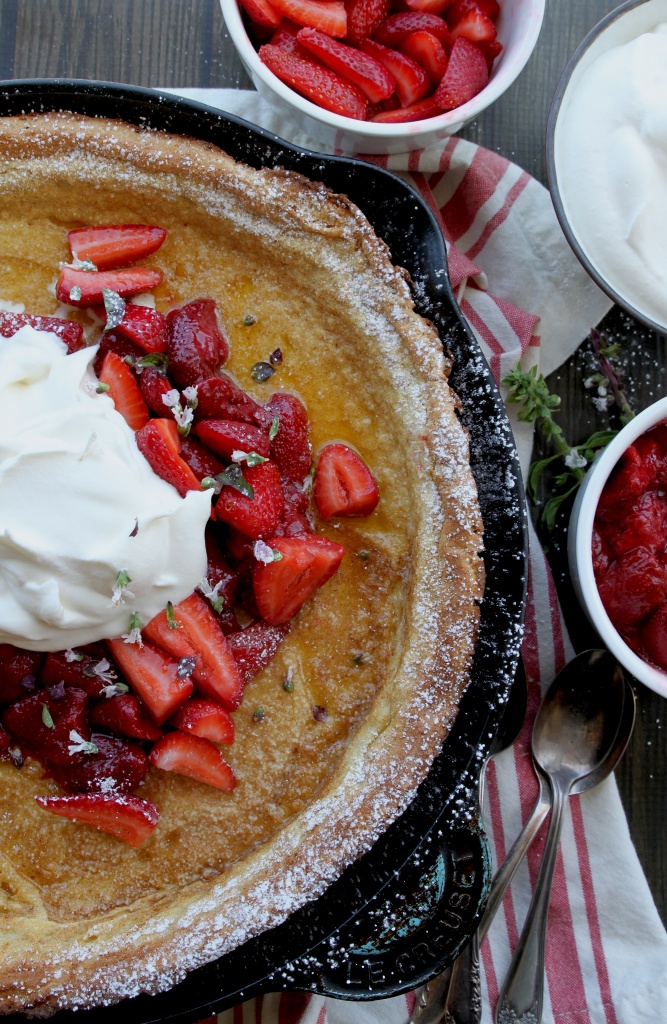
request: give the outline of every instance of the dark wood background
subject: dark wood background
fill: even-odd
[[[0,0],[0,79],[56,77],[105,80],[144,86],[189,87],[251,87],[227,36],[217,0]],[[470,140],[502,153],[546,184],[544,145],[545,127],[551,99],[566,61],[589,29],[616,5],[612,0],[548,0],[545,20],[538,46],[522,75],[495,105],[461,133]],[[667,747],[662,726],[663,700],[638,685],[638,721],[631,747],[616,774],[632,835],[663,919],[667,922],[667,831],[663,826],[667,804]],[[604,331],[622,341],[628,391],[636,411],[665,393],[666,340],[647,331],[616,309],[605,319]],[[570,442],[581,442],[594,428],[606,425],[608,419],[597,416],[581,382],[590,370],[590,344],[585,342],[577,354],[550,379],[550,386],[562,397],[561,423]],[[553,545],[553,561],[576,648],[598,645],[594,634],[587,628],[571,594],[562,555],[563,531],[559,532]]]

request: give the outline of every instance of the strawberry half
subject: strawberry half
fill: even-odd
[[[347,25],[347,17],[344,3],[339,0],[272,0],[272,6],[285,17],[298,25],[312,27],[333,37],[341,38],[346,35]]]
[[[410,34],[400,46],[401,51],[421,65],[426,71],[434,88],[439,84],[447,68],[448,60],[444,47],[436,35],[425,30],[421,30]]]
[[[496,29],[493,21],[478,9],[472,9],[462,16],[451,28],[451,37],[453,41],[462,36],[480,46],[492,43],[496,37]]]
[[[133,693],[123,693],[109,699],[104,700],[92,706],[89,716],[89,720],[92,725],[102,726],[117,734],[136,739],[154,742],[162,737],[162,732],[145,713],[139,699]]]
[[[232,460],[233,452],[240,451],[247,453],[253,452],[265,458],[269,457],[271,449],[271,443],[266,432],[255,426],[236,420],[213,419],[215,420],[200,420],[192,430],[204,445],[217,455],[228,462]]]
[[[125,643],[122,639],[106,640],[111,655],[158,725],[162,725],[191,694],[193,689],[193,684],[190,678],[179,675],[179,663],[160,650],[146,642],[142,645]]]
[[[203,380],[197,384],[197,393],[198,403],[194,413],[195,420],[210,419],[222,419],[237,420],[255,424],[259,426],[268,426],[271,422],[270,414],[266,410],[247,394],[226,374],[222,373]]]
[[[283,556],[279,560],[268,563],[258,563],[253,572],[253,587],[258,609],[263,619],[270,625],[279,625],[288,622],[319,587],[328,581],[338,568],[345,553],[344,547],[323,537],[312,535],[295,537],[273,537],[269,544]]]
[[[122,321],[116,327],[117,331],[137,344],[144,351],[148,353],[158,352],[163,353],[167,350],[167,335],[166,318],[160,311],[146,306],[128,303],[125,308]],[[105,307],[100,307],[94,311],[106,324],[107,317]]]
[[[174,616],[198,658],[192,673],[197,689],[206,696],[221,703],[227,710],[235,710],[241,703],[243,692],[242,680],[230,647],[214,613],[205,599],[194,593],[174,607]]]
[[[347,0],[346,6],[347,14],[347,40],[354,46],[360,46],[363,39],[372,37],[378,27],[389,15],[391,7],[391,0]]]
[[[215,505],[215,514],[217,519],[230,525],[252,540],[265,539],[273,534],[280,522],[283,510],[284,500],[279,470],[275,463],[269,461],[252,467],[242,466],[242,475],[245,481],[253,490],[253,498],[228,485],[224,486]]]
[[[143,367],[138,379],[139,387],[150,410],[163,419],[166,415],[167,407],[162,399],[173,388],[165,374],[151,366]]]
[[[265,44],[258,51],[259,58],[271,72],[282,81],[321,107],[334,113],[364,121],[367,111],[368,101],[362,92],[355,86],[324,66],[293,52],[289,52],[282,47]],[[333,8],[335,1],[322,0],[324,6]]]
[[[180,440],[175,422],[162,418],[155,418],[149,420],[136,434],[137,446],[149,463],[156,474],[174,486],[183,498],[189,490],[202,490],[201,484],[190,468],[180,457]]]
[[[167,313],[169,374],[178,387],[185,388],[213,375],[227,360],[229,353],[229,345],[219,326],[215,300],[202,298]]]
[[[315,473],[313,490],[315,502],[320,513],[325,519],[334,516],[367,516],[373,512],[379,501],[379,490],[376,482],[363,460],[348,446],[337,443],[324,446],[319,455]]]
[[[140,430],[149,420],[149,410],[135,376],[130,368],[115,352],[109,351],[106,355],[99,374],[100,381],[108,386],[108,392],[117,410],[133,430]]]
[[[213,701],[196,698],[192,698],[181,707],[172,718],[169,724],[180,730],[209,740],[215,743],[228,745],[234,742],[234,727],[233,720],[229,712]]]
[[[166,231],[160,227],[131,224],[80,228],[68,232],[68,239],[73,257],[79,260],[90,260],[100,271],[124,266],[152,254],[160,248],[166,236]]]
[[[85,347],[83,332],[83,327],[78,323],[57,317],[53,317],[13,313],[0,311],[0,336],[7,338],[13,337],[23,326],[30,326],[39,331],[54,333],[65,343],[70,354]]]
[[[428,92],[430,88],[430,81],[427,72],[416,61],[397,50],[385,46],[372,40],[365,40],[362,44],[362,50],[375,58],[385,65],[396,81],[396,93],[400,102],[401,106],[408,106],[423,98]]]
[[[149,767],[148,758],[140,746],[123,739],[93,733],[91,740],[98,751],[84,754],[77,763],[57,766],[49,765],[48,774],[69,794],[79,793],[108,792],[109,780],[113,780],[113,794],[128,794],[134,791],[141,783]]]
[[[190,733],[175,731],[167,734],[155,745],[149,756],[153,765],[163,770],[182,774],[226,792],[232,792],[236,785],[236,780],[233,772],[214,743],[207,739]]]
[[[82,794],[71,796],[35,797],[36,801],[43,809],[76,822],[88,825],[110,834],[134,847],[139,847],[149,838],[159,819],[159,809],[151,802],[132,796],[109,796],[98,794]]]
[[[375,58],[312,28],[302,28],[297,35],[298,41],[310,52],[324,64],[360,89],[371,102],[376,103],[391,96],[395,89],[396,83],[393,77],[383,64]]]
[[[240,5],[249,17],[255,24],[264,28],[275,29],[279,26],[282,20],[282,16],[268,0],[239,0]]]
[[[62,267],[56,286],[56,296],[60,302],[78,307],[98,306],[103,303],[103,290],[108,288],[124,298],[158,287],[162,279],[161,271],[149,268],[130,268],[122,270],[104,271],[93,271],[79,270],[67,265]]]
[[[271,398],[265,407],[273,422],[278,417],[278,428],[271,442],[271,457],[277,464],[282,476],[289,480],[301,483],[309,472],[312,459],[312,451],[308,431],[309,423],[306,408],[296,396],[287,392],[277,392]]]
[[[480,92],[488,84],[489,74],[487,61],[480,48],[463,36],[459,36],[453,45],[447,69],[434,95],[434,101],[443,110],[449,110],[460,106],[467,102]]]
[[[374,36],[375,41],[389,47],[398,47],[412,33],[416,31],[429,31],[439,38],[445,49],[449,49],[451,43],[448,25],[446,21],[437,15],[426,12],[408,11],[390,15],[379,27]]]

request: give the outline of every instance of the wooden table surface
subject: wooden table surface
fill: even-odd
[[[0,0],[0,79],[56,77],[105,80],[144,86],[248,88],[250,84],[227,36],[217,0]],[[589,29],[615,5],[614,0],[547,0],[547,11],[540,39],[526,70],[502,98],[460,134],[515,161],[542,182],[546,182],[544,136],[549,107],[558,79],[570,55]],[[630,829],[663,920],[667,922],[667,831],[663,826],[667,810],[667,745],[662,732],[663,702],[658,696],[638,685],[638,721],[630,749],[616,774]],[[666,342],[615,310],[605,319],[604,330],[622,340],[628,372],[628,391],[636,411],[665,393]],[[581,384],[588,367],[590,346],[586,343],[549,382],[562,399],[561,425],[572,444],[582,441],[596,425],[596,414]],[[585,626],[571,594],[564,604],[571,613],[570,629],[577,649],[598,645],[594,634]],[[567,597],[569,582],[562,566],[562,542],[555,544],[553,558],[559,584]]]

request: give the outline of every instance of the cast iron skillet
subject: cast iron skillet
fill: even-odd
[[[137,997],[112,1007],[55,1014],[55,1024],[151,1024],[158,1021],[191,1022],[263,992],[287,989],[318,992],[346,999],[372,999],[399,994],[427,981],[452,960],[471,936],[483,908],[489,879],[489,852],[476,807],[477,778],[507,700],[518,657],[524,607],[527,545],[524,497],[513,439],[497,388],[477,344],[461,316],[449,283],[443,237],[428,207],[404,181],[364,161],[307,153],[241,120],[198,104],[134,87],[88,82],[45,80],[0,83],[0,114],[6,115],[62,109],[192,136],[216,144],[235,158],[254,166],[280,166],[303,174],[351,197],[392,250],[393,260],[411,273],[418,312],[433,321],[454,363],[450,381],[462,401],[461,418],[471,436],[471,460],[485,525],[486,587],[472,677],[450,737],[413,803],[362,859],[347,869],[322,897],[291,915],[286,922],[211,964],[192,972],[167,994]]]

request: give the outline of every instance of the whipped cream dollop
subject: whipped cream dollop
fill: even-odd
[[[97,379],[91,367],[97,346],[70,354],[57,336],[25,326],[10,339],[0,339],[0,640],[33,650],[61,650],[128,633],[133,612],[145,623],[171,601],[176,603],[191,594],[207,571],[204,530],[210,514],[211,492],[191,491],[183,499],[173,486],[156,475],[137,447],[134,434],[107,394],[96,394]]]
[[[667,24],[662,24],[600,54],[568,87],[559,115],[555,141],[555,160],[560,193],[568,220],[584,251],[608,284],[623,298],[651,320],[667,326]]]

